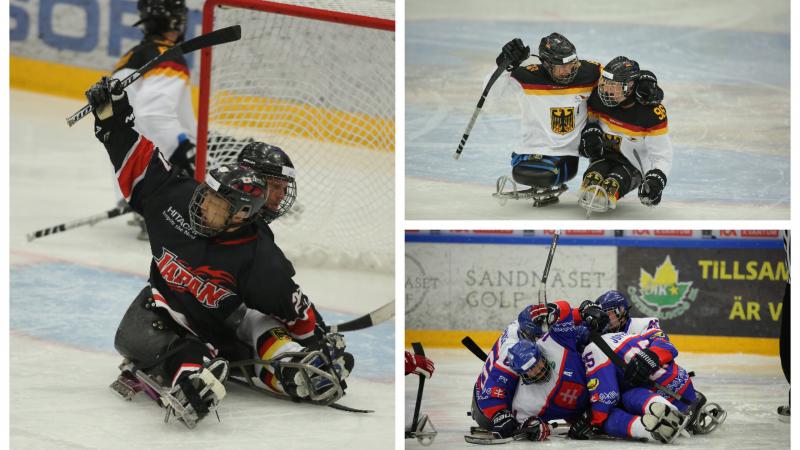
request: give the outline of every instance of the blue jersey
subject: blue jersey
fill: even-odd
[[[520,340],[518,322],[515,320],[506,328],[489,353],[483,368],[475,384],[474,392],[477,405],[485,416],[490,419],[499,411],[505,409],[513,410],[512,405],[518,389],[531,387],[520,383],[519,376],[510,367],[506,359],[510,348]],[[576,310],[572,309],[567,301],[557,301],[558,317],[554,324],[550,325],[550,331],[537,342],[547,344],[543,351],[552,365],[556,360],[560,364],[553,367],[553,379],[561,378],[558,369],[563,368],[560,362],[570,360],[569,364],[565,370],[570,373],[565,382],[577,377],[574,382],[583,386],[583,390],[568,391],[566,395],[576,395],[576,405],[581,394],[586,392],[582,366],[577,348],[587,334],[584,326],[580,325],[580,317]],[[571,353],[569,358],[564,358],[563,348],[569,348]],[[581,370],[572,370],[575,357]],[[572,402],[568,401],[563,405],[570,406]],[[523,415],[527,413],[528,407],[522,411]]]

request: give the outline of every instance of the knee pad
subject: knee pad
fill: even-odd
[[[522,155],[512,154],[512,177],[515,182],[532,187],[543,188],[547,188],[559,185],[575,177],[578,165],[578,158],[570,156],[551,156],[534,154],[530,155]]]
[[[171,320],[159,314],[153,301],[150,286],[146,286],[137,296],[131,304],[122,319],[116,332],[114,343],[115,348],[120,354],[134,362],[138,363],[157,359],[180,339],[179,334],[173,329]]]

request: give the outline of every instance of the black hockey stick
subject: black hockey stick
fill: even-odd
[[[126,214],[133,210],[127,204],[126,206],[114,208],[99,214],[93,215],[70,222],[64,223],[43,229],[27,234],[27,239],[29,242],[35,239],[76,228],[81,226],[88,225],[92,226],[99,222]]]
[[[388,320],[394,317],[395,303],[394,299],[390,301],[390,302],[371,312],[355,319],[336,325],[329,326],[329,331],[333,333],[354,331],[364,329],[378,324]]]
[[[174,46],[150,61],[121,81],[121,87],[124,89],[144,75],[149,70],[159,63],[176,56],[192,52],[203,48],[235,41],[241,39],[241,28],[238,24],[230,27],[223,28],[194,38]],[[71,127],[80,120],[92,112],[95,108],[91,105],[87,105],[66,119],[69,127]]]
[[[425,377],[421,376],[420,375],[417,395],[413,417],[412,422],[411,431],[413,432],[417,431],[417,428],[422,399],[423,392],[425,380]],[[424,350],[421,343],[416,342],[412,343],[412,347],[416,355],[424,356]]]
[[[475,355],[479,359],[483,361],[487,360],[488,354],[484,352],[470,336],[465,336],[461,341],[461,343]]]
[[[457,160],[459,159],[468,138],[479,114],[487,96],[492,86],[500,76],[508,67],[509,63],[503,63],[498,66],[489,79],[486,86],[483,91],[465,131],[456,151],[452,157]]]
[[[560,230],[555,230],[552,239],[551,244],[545,266],[543,271],[538,294],[538,301],[540,306],[546,306],[547,302],[546,291],[546,285],[549,272],[558,241],[560,234]],[[547,331],[547,320],[542,325],[543,331]]]

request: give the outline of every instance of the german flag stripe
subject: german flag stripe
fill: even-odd
[[[156,76],[177,77],[185,80],[189,80],[189,70],[185,65],[179,64],[173,61],[166,61],[157,65],[143,75],[144,78]]]
[[[268,339],[259,347],[259,354],[261,359],[266,360],[273,358],[277,353],[281,353],[282,348],[288,344],[293,342],[287,335],[283,340],[274,335],[270,335]]]
[[[155,149],[154,144],[145,137],[140,135],[138,140],[132,148],[117,175],[117,179],[122,193],[126,201],[130,201],[133,189],[140,180],[144,178],[146,171]]]
[[[668,121],[666,120],[651,127],[644,127],[624,122],[593,110],[589,110],[590,117],[596,118],[606,124],[609,128],[613,130],[629,136],[649,136],[662,135],[668,133]]]
[[[538,84],[520,83],[526,94],[531,95],[565,95],[583,93],[590,93],[596,84],[593,82],[585,84],[570,86],[564,86],[548,84]]]

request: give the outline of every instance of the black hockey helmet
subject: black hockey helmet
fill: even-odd
[[[544,67],[554,81],[560,84],[568,84],[574,79],[580,66],[575,46],[566,38],[558,33],[553,33],[541,39],[538,51],[538,56]],[[557,73],[555,66],[561,65],[565,65],[569,68],[559,69]]]
[[[169,31],[178,31],[181,35],[184,33],[187,19],[187,9],[185,0],[138,0],[137,5],[140,15],[140,20],[134,24],[134,26],[143,25],[144,31],[146,35],[163,33]]]
[[[206,177],[205,183],[200,184],[195,191],[190,204],[190,223],[196,234],[206,237],[211,237],[231,227],[238,227],[254,221],[266,201],[268,193],[268,185],[265,179],[256,171],[250,167],[234,163],[222,166],[209,172]]]
[[[607,63],[601,70],[601,76],[598,85],[598,94],[603,104],[608,107],[614,107],[619,105],[629,98],[634,91],[636,82],[640,74],[639,64],[635,61],[631,60],[624,56],[618,56]]]
[[[272,183],[271,190],[271,198],[268,198],[261,212],[261,216],[268,224],[288,212],[291,208],[297,196],[297,190],[295,178],[295,168],[288,154],[279,147],[261,142],[251,142],[243,148],[237,158],[239,163],[252,168],[268,181]]]

